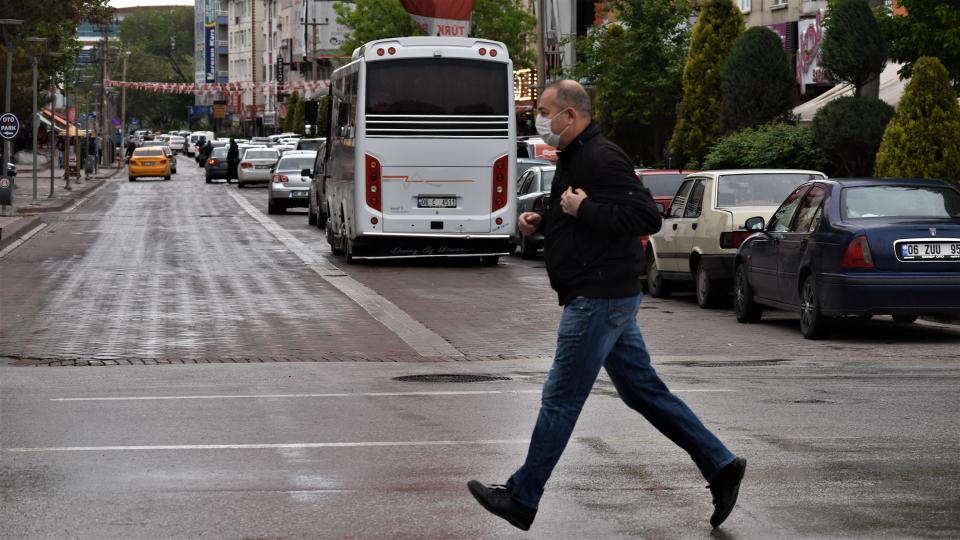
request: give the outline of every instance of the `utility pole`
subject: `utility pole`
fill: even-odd
[[[308,61],[308,48],[307,29],[310,29],[312,39],[312,43],[309,48],[309,53],[316,53],[316,27],[320,26],[324,26],[328,24],[327,22],[318,23],[315,16],[310,19],[309,10],[309,5],[314,0],[304,0],[304,16],[301,22],[304,26],[304,53],[303,60]],[[317,80],[317,68],[315,59],[310,59],[311,69],[311,80]]]
[[[124,84],[121,90],[122,97],[121,98],[121,124],[122,136],[121,140],[123,149],[125,151],[128,141],[126,118],[126,85]],[[127,71],[127,62],[131,52],[129,51],[123,51],[123,64],[122,79],[124,83],[126,83]]]
[[[47,38],[37,37],[28,37],[23,40],[33,45],[30,51],[30,58],[32,69],[32,117],[31,121],[32,129],[32,199],[31,204],[38,204],[38,176],[37,172],[38,150],[38,96],[38,67],[40,51],[39,47],[46,43]],[[53,120],[51,117],[51,129],[53,126]]]
[[[250,0],[251,8],[251,45],[252,49],[251,60],[252,90],[252,107],[253,135],[259,135],[257,128],[257,80],[256,59],[257,51],[256,44],[257,40],[256,19],[256,4],[258,0]]]
[[[55,161],[54,161],[56,149],[56,102],[57,82],[54,74],[50,74],[50,107],[51,127],[49,139],[50,169],[50,191],[47,198],[54,198]],[[47,52],[47,57],[57,58],[63,55],[57,52]]]

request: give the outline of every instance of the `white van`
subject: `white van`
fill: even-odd
[[[195,153],[196,146],[198,141],[201,136],[205,138],[206,140],[211,141],[215,140],[215,136],[213,132],[209,131],[195,131],[190,134],[189,139],[189,143],[187,147],[187,156],[193,157]]]

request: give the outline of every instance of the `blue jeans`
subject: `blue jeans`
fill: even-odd
[[[542,403],[533,433],[525,463],[511,477],[507,483],[513,490],[514,499],[527,507],[537,508],[546,483],[566,446],[581,411],[602,366],[606,369],[621,398],[628,406],[642,414],[653,426],[688,453],[708,481],[736,457],[706,428],[681,399],[672,394],[655,372],[636,321],[641,295],[629,297],[606,299],[575,298],[564,307],[559,327],[555,359],[543,388]]]

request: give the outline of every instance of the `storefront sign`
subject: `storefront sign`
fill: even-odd
[[[207,25],[205,29],[205,83],[216,83],[216,57],[217,53],[216,46],[216,41],[217,29],[215,25]]]
[[[823,11],[819,9],[815,19],[803,19],[798,22],[799,41],[796,59],[796,72],[797,80],[800,85],[801,94],[806,93],[806,85],[813,84],[820,84],[828,82],[826,75],[821,65],[821,46],[824,34],[824,29],[822,25],[823,17]]]

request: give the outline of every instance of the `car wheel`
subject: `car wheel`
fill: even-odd
[[[899,323],[906,324],[910,324],[914,322],[919,318],[915,315],[892,315],[894,322]]]
[[[351,264],[356,262],[354,257],[352,241],[348,238],[344,230],[344,234],[342,238],[343,252],[344,258],[346,263]]]
[[[339,255],[342,251],[337,245],[332,229],[332,225],[327,221],[325,228],[325,233],[326,239],[331,248],[331,252],[335,255]]]
[[[129,182],[134,182],[136,178],[132,176],[129,176],[128,179]]]
[[[656,298],[665,298],[671,295],[671,287],[669,282],[663,279],[658,269],[655,253],[651,250],[649,250],[646,257],[647,267],[647,286],[649,294]]]
[[[480,264],[483,266],[494,266],[498,264],[500,257],[496,255],[492,255],[490,256],[484,256],[480,257]]]
[[[318,220],[318,216],[314,213],[312,203],[308,207],[308,225],[317,225]]]
[[[210,176],[206,176],[205,181],[207,184],[211,184],[212,182],[212,180]]]
[[[164,180],[168,180],[167,181],[171,180],[171,175],[166,175],[164,178]]]
[[[829,319],[820,312],[818,293],[816,289],[815,278],[811,275],[806,278],[803,284],[801,292],[801,305],[800,322],[801,332],[804,337],[808,339],[818,339],[824,336],[829,325]]]
[[[279,212],[278,208],[277,207],[272,201],[268,201],[268,214],[278,214]]]
[[[735,314],[738,322],[743,323],[756,323],[761,320],[763,308],[754,301],[748,280],[747,273],[743,265],[738,265],[735,271],[734,293],[733,297]]]
[[[531,245],[526,235],[520,234],[519,252],[521,259],[532,259],[536,257],[537,250],[536,246]]]
[[[698,305],[702,308],[707,309],[715,307],[719,304],[723,290],[723,284],[717,280],[710,279],[703,265],[701,264],[697,266],[695,277],[695,286]]]

